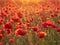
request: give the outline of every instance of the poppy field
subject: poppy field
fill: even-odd
[[[44,0],[38,1],[39,0],[35,1],[37,0],[31,0],[33,1],[29,0],[25,0],[27,1],[19,0],[21,1],[17,0],[0,0],[0,45],[60,45],[60,0]]]

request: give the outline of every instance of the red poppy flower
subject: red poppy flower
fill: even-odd
[[[48,26],[46,22],[45,22],[41,25],[45,28],[48,28]]]
[[[58,24],[60,24],[60,20],[58,20]]]
[[[19,18],[13,18],[11,19],[15,22],[19,22]]]
[[[30,23],[26,23],[26,27],[29,28],[30,28]]]
[[[4,25],[6,29],[12,29],[12,24],[11,23],[7,23]]]
[[[55,22],[53,22],[49,20],[45,22],[41,25],[45,28],[52,27],[52,28],[56,28],[57,26],[53,23]]]
[[[0,45],[4,45],[4,42],[0,42]]]
[[[0,30],[0,33],[3,34],[6,32],[4,30]]]
[[[60,33],[60,28],[56,28],[56,31]]]
[[[50,14],[51,17],[53,17],[57,16],[57,14]]]
[[[20,23],[17,23],[17,28],[19,28],[23,29],[24,28],[24,24],[22,22],[18,22]]]
[[[19,29],[18,28],[15,32],[15,35],[18,36],[23,36],[27,34],[27,30]]]
[[[18,17],[21,18],[23,17],[22,13],[18,12],[20,13],[17,13]]]
[[[10,43],[15,43],[15,39],[11,38],[9,40]]]
[[[0,40],[4,40],[4,37],[1,33],[0,36]]]
[[[40,32],[36,34],[38,35],[37,36],[40,38],[44,38],[48,35],[44,32]]]
[[[37,31],[39,29],[37,27],[33,27],[32,29],[33,31]]]
[[[0,17],[5,18],[6,18],[6,14],[2,12],[1,13]]]
[[[36,31],[37,33],[42,32],[42,30],[38,30]]]
[[[2,19],[1,21],[0,19],[0,26],[3,22]]]
[[[6,36],[10,36],[11,35],[11,31],[12,30],[8,29],[6,31]]]

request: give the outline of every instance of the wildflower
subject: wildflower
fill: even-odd
[[[4,37],[1,33],[0,36],[0,40],[4,40]]]
[[[55,22],[53,22],[49,20],[45,22],[41,25],[45,28],[52,27],[52,28],[56,28],[57,26],[53,23]]]
[[[4,30],[0,30],[0,33],[3,34],[5,33]]]
[[[58,12],[60,12],[60,8],[58,8],[56,7],[55,11]]]
[[[18,28],[15,32],[15,35],[18,36],[23,36],[27,34],[27,30],[19,29]]]
[[[45,22],[41,25],[45,28],[48,28],[48,26],[46,22]]]
[[[36,31],[37,33],[42,32],[42,30],[38,30]]]
[[[6,18],[6,14],[2,12],[1,13],[0,17],[5,18]]]
[[[26,23],[26,27],[29,28],[30,28],[30,23]]]
[[[11,31],[12,30],[8,29],[6,31],[6,36],[10,36],[11,35]]]
[[[44,32],[40,32],[36,34],[38,35],[37,36],[40,38],[44,38],[48,35]]]
[[[39,29],[37,27],[33,27],[32,29],[33,31],[37,31]]]
[[[9,40],[10,43],[15,43],[15,39],[11,38]]]
[[[0,42],[0,45],[4,45],[4,42]]]
[[[3,26],[7,29],[12,29],[12,24],[11,23],[7,23]]]
[[[17,14],[19,18],[22,18],[23,17],[22,13],[18,12]]]
[[[18,22],[17,24],[17,28],[22,28],[20,29],[24,28],[24,26],[23,22]]]
[[[58,24],[60,24],[60,20],[58,20]]]
[[[56,31],[60,33],[60,28],[56,28]]]
[[[52,18],[58,15],[56,14],[50,14],[50,15]]]
[[[17,18],[13,18],[11,19],[15,22],[19,22],[19,19]]]
[[[52,29],[53,28],[57,28],[58,27],[54,24],[51,24]]]
[[[0,20],[0,25],[2,25],[3,21],[4,20]]]

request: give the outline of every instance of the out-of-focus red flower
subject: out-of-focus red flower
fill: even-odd
[[[45,28],[48,28],[48,26],[46,22],[45,22],[41,25]]]
[[[56,28],[56,31],[60,33],[60,28]]]
[[[60,24],[60,20],[59,19],[57,23]]]
[[[18,25],[17,28],[21,28],[21,29],[25,26],[21,25]]]
[[[36,35],[41,32],[44,32],[41,30],[37,30],[36,33]]]
[[[50,17],[54,17],[58,15],[56,14],[50,14]]]
[[[3,20],[0,20],[0,26],[3,22]]]
[[[1,14],[1,8],[0,10],[0,16]]]
[[[54,28],[58,27],[54,24],[55,23],[50,20],[49,20],[45,22],[41,25],[45,28],[48,28],[49,26],[53,28]]]
[[[1,13],[0,17],[5,18],[6,18],[6,14],[2,12]]]
[[[60,8],[56,8],[55,10],[56,12],[60,12]]]
[[[52,28],[56,28],[58,27],[54,24],[52,24],[51,26]]]
[[[8,29],[4,32],[6,32],[6,36],[11,36],[11,31],[12,30]]]
[[[36,31],[37,33],[42,32],[42,30],[38,30]]]
[[[19,22],[19,18],[13,18],[11,19],[15,22]]]
[[[4,45],[4,42],[0,42],[0,45]]]
[[[6,18],[7,17],[8,17],[10,13],[8,9],[9,8],[5,6],[5,7],[2,8],[1,16]]]
[[[7,31],[7,35],[8,34],[12,31],[8,29]]]
[[[21,18],[23,17],[22,13],[18,12],[20,13],[17,13],[18,17]]]
[[[10,43],[15,43],[15,39],[11,38],[9,40]]]
[[[13,8],[15,5],[11,3],[6,6],[11,7]]]
[[[16,28],[22,28],[20,29],[24,28],[24,26],[23,22],[18,22],[16,26],[18,27]]]
[[[18,36],[23,36],[27,34],[27,30],[19,29],[18,28],[15,32],[15,35]]]
[[[34,31],[37,31],[39,29],[36,27],[32,27],[33,32]]]
[[[44,32],[40,32],[36,34],[38,35],[37,36],[40,38],[44,38],[48,35]]]
[[[0,36],[0,40],[4,40],[4,37],[1,33]]]
[[[26,23],[26,27],[29,28],[30,28],[30,23]]]
[[[3,26],[7,29],[12,29],[12,24],[11,23],[7,23]]]
[[[0,30],[0,33],[3,34],[6,32],[4,30]]]

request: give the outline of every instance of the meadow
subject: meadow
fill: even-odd
[[[26,0],[23,1],[19,0],[0,0],[0,45],[60,45],[60,0],[44,0],[38,1],[39,0],[35,1],[37,0],[31,0],[33,1],[29,0],[24,1]]]

